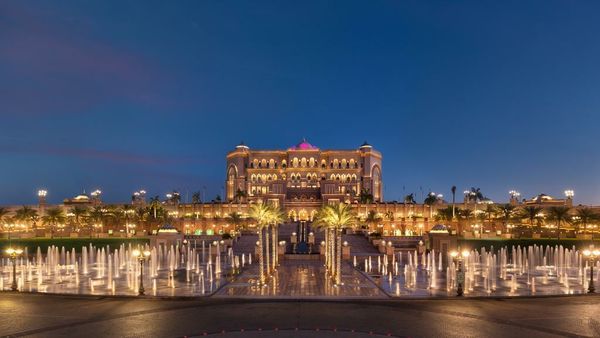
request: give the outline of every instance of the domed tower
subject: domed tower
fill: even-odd
[[[246,169],[248,165],[249,153],[249,148],[242,141],[235,149],[227,154],[226,179],[225,185],[226,187],[226,201],[233,201],[240,198],[242,195],[247,196],[246,186],[245,182],[246,178]],[[239,195],[238,191],[243,192]]]
[[[376,150],[369,144],[365,141],[358,149],[361,155],[362,161],[362,179],[363,177],[362,187],[370,192],[373,196],[373,200],[379,202],[383,200],[382,166],[381,168],[382,156],[380,152]]]

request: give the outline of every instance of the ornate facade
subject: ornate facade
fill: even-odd
[[[322,150],[303,140],[296,145],[285,150],[254,150],[243,144],[238,145],[235,149],[227,154],[226,173],[226,201],[242,201],[251,203],[262,201],[276,204],[283,207],[293,219],[308,220],[312,218],[320,206],[326,203],[355,202],[366,197],[371,202],[379,202],[383,201],[382,188],[382,155],[366,142],[357,149],[349,150]]]

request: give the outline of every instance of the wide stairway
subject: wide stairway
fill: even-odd
[[[258,234],[248,231],[244,231],[242,234],[234,244],[233,247],[233,252],[235,255],[248,254],[254,254],[255,250],[256,243],[258,240]]]
[[[344,234],[343,237],[343,241],[347,241],[350,248],[350,256],[372,256],[380,254],[377,248],[372,245],[364,235],[360,234]]]

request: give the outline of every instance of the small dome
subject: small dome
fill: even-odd
[[[368,148],[372,148],[372,146],[365,141],[359,148],[359,149]]]
[[[177,229],[173,226],[169,224],[164,224],[158,229],[158,233],[178,233]]]
[[[430,233],[448,233],[448,230],[446,226],[442,224],[437,224],[431,228]]]
[[[79,195],[73,198],[76,200],[89,200],[89,197],[86,195],[80,194],[82,195]]]
[[[315,146],[314,146],[308,142],[303,137],[303,140],[301,142],[294,146],[289,149],[293,150],[317,150],[319,149]]]
[[[243,141],[241,141],[239,145],[236,146],[236,149],[249,149],[249,147],[245,145]]]

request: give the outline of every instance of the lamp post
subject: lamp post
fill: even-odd
[[[23,252],[23,250],[19,248],[15,248],[9,247],[6,251],[6,252],[9,256],[13,266],[13,272],[11,288],[12,291],[17,291],[18,287],[16,279],[16,261],[17,257],[21,255]]]
[[[582,254],[587,260],[590,264],[590,279],[588,289],[588,293],[594,293],[595,291],[593,276],[594,276],[594,272],[593,268],[596,262],[596,261],[600,255],[600,250],[594,248],[594,246],[590,246],[589,249],[584,250]]]
[[[143,267],[144,263],[149,257],[151,253],[150,251],[146,250],[143,251],[138,249],[134,249],[132,253],[133,257],[137,258],[140,264],[140,273],[139,284],[138,295],[142,296],[143,294],[144,296],[145,290],[143,284]]]
[[[459,297],[463,296],[464,290],[463,292],[464,278],[465,278],[463,268],[463,260],[468,257],[469,257],[470,253],[467,249],[462,251],[463,252],[453,251],[450,253],[453,260],[457,265],[457,296]]]

